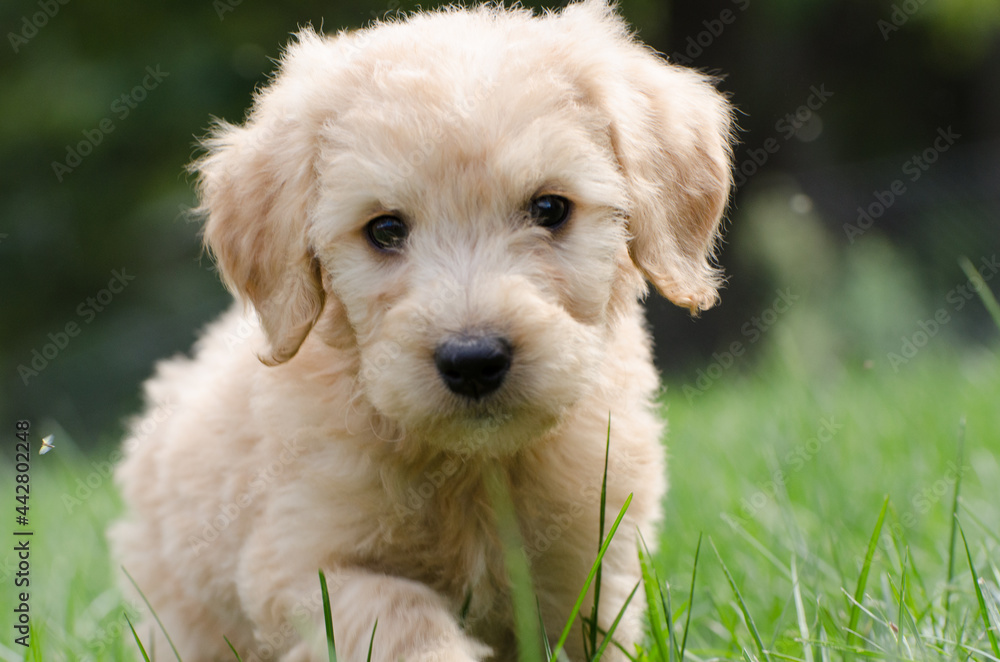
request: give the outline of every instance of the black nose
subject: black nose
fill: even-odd
[[[458,337],[447,340],[439,345],[434,354],[435,363],[445,383],[452,392],[470,398],[477,399],[496,391],[502,383],[511,365],[512,352],[509,342],[500,337]]]

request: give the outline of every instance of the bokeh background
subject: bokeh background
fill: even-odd
[[[987,646],[969,568],[980,567],[995,623],[1000,622],[1000,332],[959,262],[965,256],[997,294],[1000,286],[1000,0],[621,0],[621,10],[642,39],[675,61],[715,75],[739,112],[736,182],[719,260],[729,276],[721,305],[695,319],[652,294],[647,303],[669,416],[670,490],[657,560],[677,604],[692,614],[690,647],[699,659],[750,659],[751,642],[717,558],[730,567],[771,649],[790,659],[813,660],[804,615],[825,656],[862,635],[872,656],[913,644],[919,659],[963,659]],[[231,302],[186,212],[197,203],[186,167],[214,116],[239,122],[291,32],[308,22],[328,32],[359,27],[390,12],[418,10],[415,0],[295,1],[199,0],[147,3],[71,0],[0,0],[0,441],[0,500],[13,495],[14,420],[31,419],[34,449],[42,435],[56,433],[57,452],[31,459],[33,652],[0,637],[0,660],[138,660],[117,588],[125,583],[108,552],[103,530],[124,508],[109,477],[127,417],[141,409],[141,384],[159,360],[188,351],[200,330]],[[0,604],[9,605],[18,566],[12,512],[0,554]],[[873,567],[860,626],[850,599]],[[969,567],[951,529],[959,518],[970,536]],[[876,549],[868,540],[882,503],[886,525]],[[0,631],[12,634],[13,610],[0,610]],[[805,599],[796,619],[791,595]]]
[[[960,356],[991,356],[997,333],[980,301],[958,291],[968,283],[957,262],[964,254],[992,279],[1000,244],[1000,3],[996,0],[621,0],[622,12],[644,40],[674,60],[722,76],[719,84],[740,111],[736,187],[720,261],[730,277],[720,306],[695,320],[654,296],[649,303],[659,365],[671,387],[697,395],[706,384],[755,367],[767,353],[792,351],[780,338],[793,337],[802,368],[817,379],[854,367],[896,372],[907,341],[953,347]],[[411,0],[352,0],[269,3],[258,0],[177,0],[166,4],[69,0],[4,0],[0,16],[0,422],[31,417],[38,431],[64,431],[84,450],[111,444],[121,436],[123,418],[140,408],[139,386],[157,360],[188,350],[199,329],[230,302],[185,213],[196,201],[185,168],[213,116],[239,121],[291,31],[309,22],[328,31],[361,26],[387,13],[418,9]],[[949,321],[927,324],[943,308]]]

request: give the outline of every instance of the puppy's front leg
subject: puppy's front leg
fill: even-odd
[[[480,662],[491,654],[490,648],[464,634],[443,597],[425,585],[412,580],[358,571],[326,572],[330,592],[331,612],[334,629],[338,659],[344,662],[363,662],[367,657],[373,629],[377,618],[378,624],[372,647],[372,660],[382,662]],[[316,632],[281,658],[282,662],[326,662],[327,656],[321,607],[317,618],[310,619],[316,626]]]

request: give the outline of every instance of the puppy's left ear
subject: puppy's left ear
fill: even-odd
[[[202,212],[207,213],[203,241],[214,257],[226,286],[241,300],[254,306],[270,347],[260,358],[266,365],[277,365],[293,357],[322,311],[324,299],[320,273],[307,244],[307,220],[312,178],[312,160],[308,153],[296,153],[286,127],[270,129],[254,125],[252,121],[245,126],[220,125],[209,143],[209,153],[197,163]]]
[[[628,226],[631,236],[629,251],[634,263],[667,299],[695,313],[715,305],[722,275],[712,263],[722,218],[731,189],[733,115],[730,106],[708,78],[692,70],[667,63],[635,39],[607,0],[585,0],[562,11],[563,19],[573,24],[565,33],[577,36],[576,70],[584,74],[577,80],[587,96],[606,114],[613,149],[626,182],[630,204]]]
[[[307,94],[295,87],[299,80],[289,71],[303,52],[320,46],[320,38],[307,28],[289,48],[275,81],[256,96],[254,108],[243,126],[220,123],[205,142],[207,153],[190,167],[199,174],[200,211],[207,216],[204,229],[204,243],[214,256],[225,284],[238,298],[254,306],[270,346],[260,358],[268,366],[282,363],[293,357],[322,312],[325,300],[320,270],[308,243],[308,221],[315,185],[318,120],[307,116]]]

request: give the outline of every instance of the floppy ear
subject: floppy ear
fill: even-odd
[[[628,223],[631,237],[629,250],[633,260],[664,297],[694,313],[714,306],[723,275],[712,263],[731,186],[731,111],[727,102],[704,77],[692,71],[664,63],[649,53],[634,67],[630,82],[633,89],[631,113],[642,113],[628,121],[612,122],[613,145],[629,187],[633,206]]]
[[[589,97],[605,112],[610,131],[611,144],[626,181],[630,202],[628,225],[631,236],[629,251],[634,263],[666,298],[694,313],[714,306],[722,279],[720,271],[712,265],[721,222],[731,188],[731,145],[733,120],[731,106],[706,77],[695,71],[667,63],[633,38],[624,24],[605,0],[591,0],[568,7],[563,14],[590,35],[582,41],[588,52],[580,57],[591,66],[580,66],[586,77],[580,82]]]
[[[296,51],[320,41],[311,30],[300,33],[283,60],[277,79],[258,95],[247,121],[242,127],[220,122],[205,143],[207,153],[190,167],[199,174],[200,211],[207,216],[204,232],[204,244],[213,253],[226,286],[240,299],[254,306],[269,344],[269,351],[259,359],[267,365],[277,365],[293,357],[323,310],[324,298],[320,269],[311,252],[307,236],[310,209],[314,191],[314,169],[317,147],[318,121],[306,116],[307,101],[292,87],[298,83],[285,76]]]

